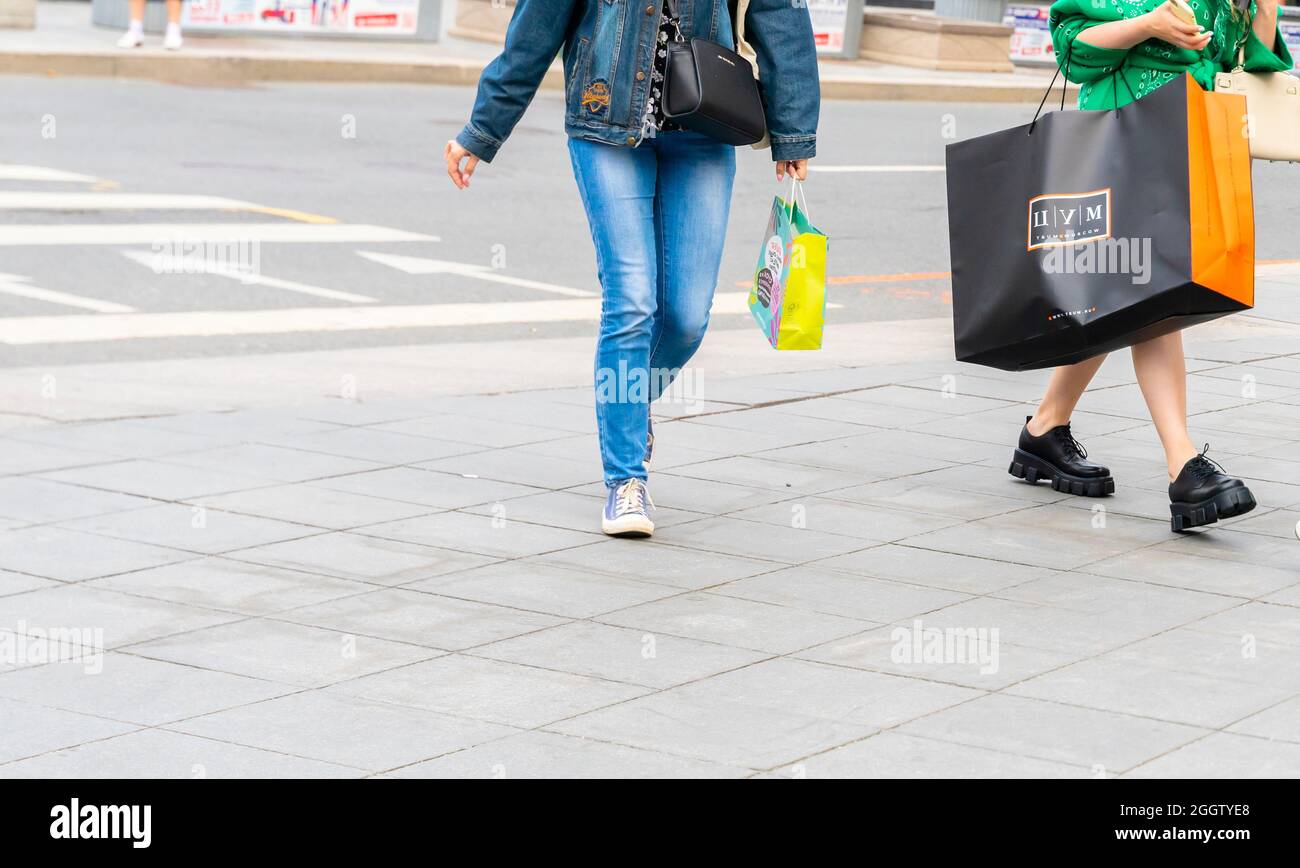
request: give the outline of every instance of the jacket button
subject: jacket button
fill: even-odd
[[[653,15],[655,6],[649,5],[645,8],[645,13],[648,15]]]
[[[638,71],[635,77],[637,81],[642,81],[645,77],[644,71]]]
[[[632,146],[636,145],[636,138],[633,136],[627,136],[626,141],[627,145]]]

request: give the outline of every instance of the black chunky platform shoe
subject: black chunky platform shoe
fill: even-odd
[[[1192,528],[1214,523],[1223,518],[1228,518],[1250,512],[1257,504],[1250,490],[1241,480],[1228,476],[1222,467],[1206,456],[1209,447],[1207,443],[1202,452],[1186,463],[1175,480],[1169,486],[1171,517],[1171,527],[1174,532],[1183,532]]]
[[[1072,435],[1069,423],[1051,429],[1036,437],[1029,432],[1028,423],[1032,417],[1027,417],[1025,426],[1021,432],[1009,471],[1012,476],[1034,484],[1043,479],[1050,480],[1053,489],[1065,493],[1093,497],[1099,497],[1112,494],[1115,488],[1113,479],[1108,468],[1088,461],[1086,451]]]

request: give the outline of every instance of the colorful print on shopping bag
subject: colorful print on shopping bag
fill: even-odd
[[[755,268],[748,305],[755,320],[773,348],[780,350],[812,350],[821,348],[826,299],[826,262],[827,238],[812,225],[803,209],[794,201],[795,191],[792,187],[790,201],[776,196],[771,210],[763,244]]]

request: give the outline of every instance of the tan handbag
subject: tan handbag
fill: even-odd
[[[1246,127],[1243,132],[1249,139],[1251,158],[1264,160],[1300,162],[1300,79],[1286,72],[1244,72],[1244,44],[1239,48],[1237,65],[1231,72],[1215,74],[1215,92],[1246,96],[1247,103]]]
[[[751,0],[738,0],[736,11],[735,34],[737,44],[736,53],[749,62],[753,70],[754,79],[759,79],[759,70],[755,49],[744,39],[745,29],[745,17]],[[761,150],[770,148],[770,138],[766,131],[761,140],[750,146],[754,149]]]

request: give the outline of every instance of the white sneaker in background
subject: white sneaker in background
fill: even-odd
[[[163,42],[164,49],[169,50],[179,50],[182,46],[183,41],[180,26],[176,24],[168,23]]]
[[[128,29],[117,42],[118,48],[133,48],[140,47],[143,43],[143,29],[142,22],[136,22],[132,21]]]

